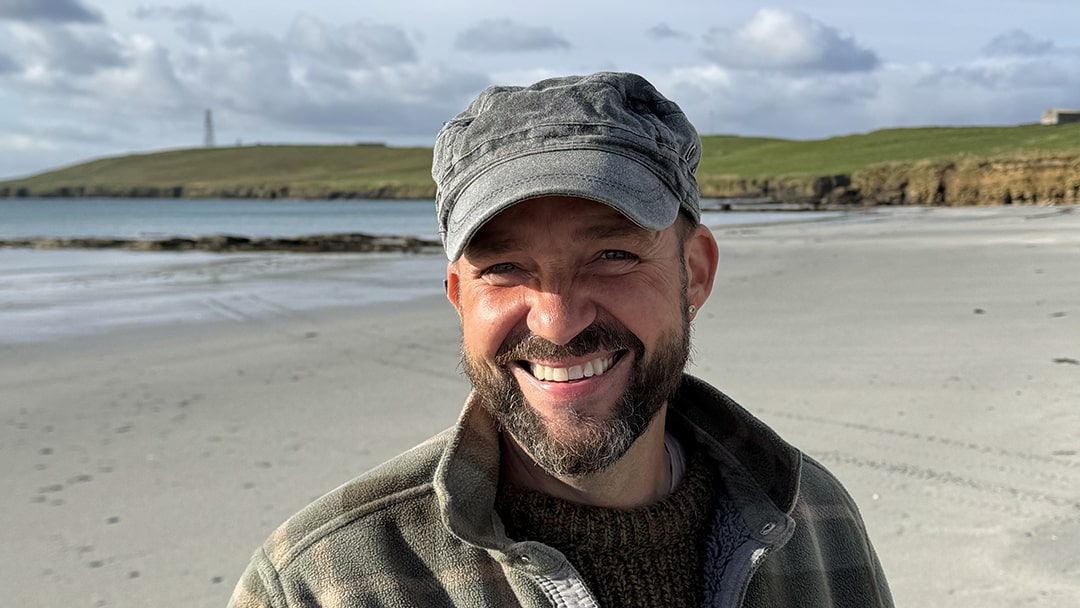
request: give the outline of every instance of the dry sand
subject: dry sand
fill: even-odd
[[[839,475],[859,502],[900,606],[1079,606],[1080,599],[1080,213],[1071,208],[999,208],[991,209],[897,209],[845,221],[718,229],[723,259],[716,290],[695,323],[695,373],[718,385]],[[233,323],[161,327],[47,343],[0,347],[0,457],[2,461],[0,587],[13,606],[223,606],[252,551],[277,524],[311,499],[452,423],[468,388],[457,366],[459,331],[452,311],[441,299]]]

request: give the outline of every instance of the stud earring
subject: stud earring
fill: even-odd
[[[689,304],[688,311],[691,316],[692,315],[696,312],[697,309],[695,305],[691,304],[690,306]]]

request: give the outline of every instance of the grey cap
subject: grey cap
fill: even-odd
[[[439,132],[435,143],[432,174],[437,187],[436,206],[442,240],[449,260],[457,260],[474,234],[490,219],[513,204],[536,197],[552,195],[573,196],[608,204],[645,229],[660,230],[673,224],[681,207],[696,219],[700,219],[699,192],[694,174],[700,159],[700,137],[678,106],[661,95],[646,79],[630,73],[599,73],[591,75],[548,79],[527,87],[490,87]]]

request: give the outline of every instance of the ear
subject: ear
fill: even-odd
[[[707,226],[699,225],[684,247],[688,281],[687,288],[687,295],[689,303],[700,309],[708,298],[711,293],[718,265],[719,253],[716,241],[711,231]]]
[[[460,301],[460,279],[457,267],[457,261],[449,263],[447,269],[447,277],[444,283],[446,294],[448,300],[458,313],[460,318],[462,313]]]

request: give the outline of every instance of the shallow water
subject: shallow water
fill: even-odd
[[[196,236],[214,234],[232,234],[250,237],[294,236],[309,234],[357,232],[437,238],[438,233],[433,201],[415,200],[391,201],[379,200],[324,201],[221,199],[196,200],[178,199],[0,199],[0,238],[63,237],[160,238],[174,236]]]
[[[0,343],[17,343],[114,330],[137,325],[183,323],[216,320],[247,322],[261,318],[295,316],[311,310],[405,300],[442,293],[446,261],[440,254],[329,254],[165,252],[138,252],[122,250],[50,250],[0,249]],[[0,200],[0,238],[96,236],[127,238],[155,238],[228,233],[252,237],[344,232],[409,235],[438,239],[432,201],[284,201],[119,199]],[[702,221],[711,226],[813,219],[840,215],[833,213],[759,213],[705,212]]]
[[[440,255],[373,254],[236,254],[135,252],[115,250],[49,250],[0,250],[0,344],[53,339],[138,325],[227,320],[242,323],[265,317],[293,317],[310,310],[404,300],[442,293],[446,262]]]

